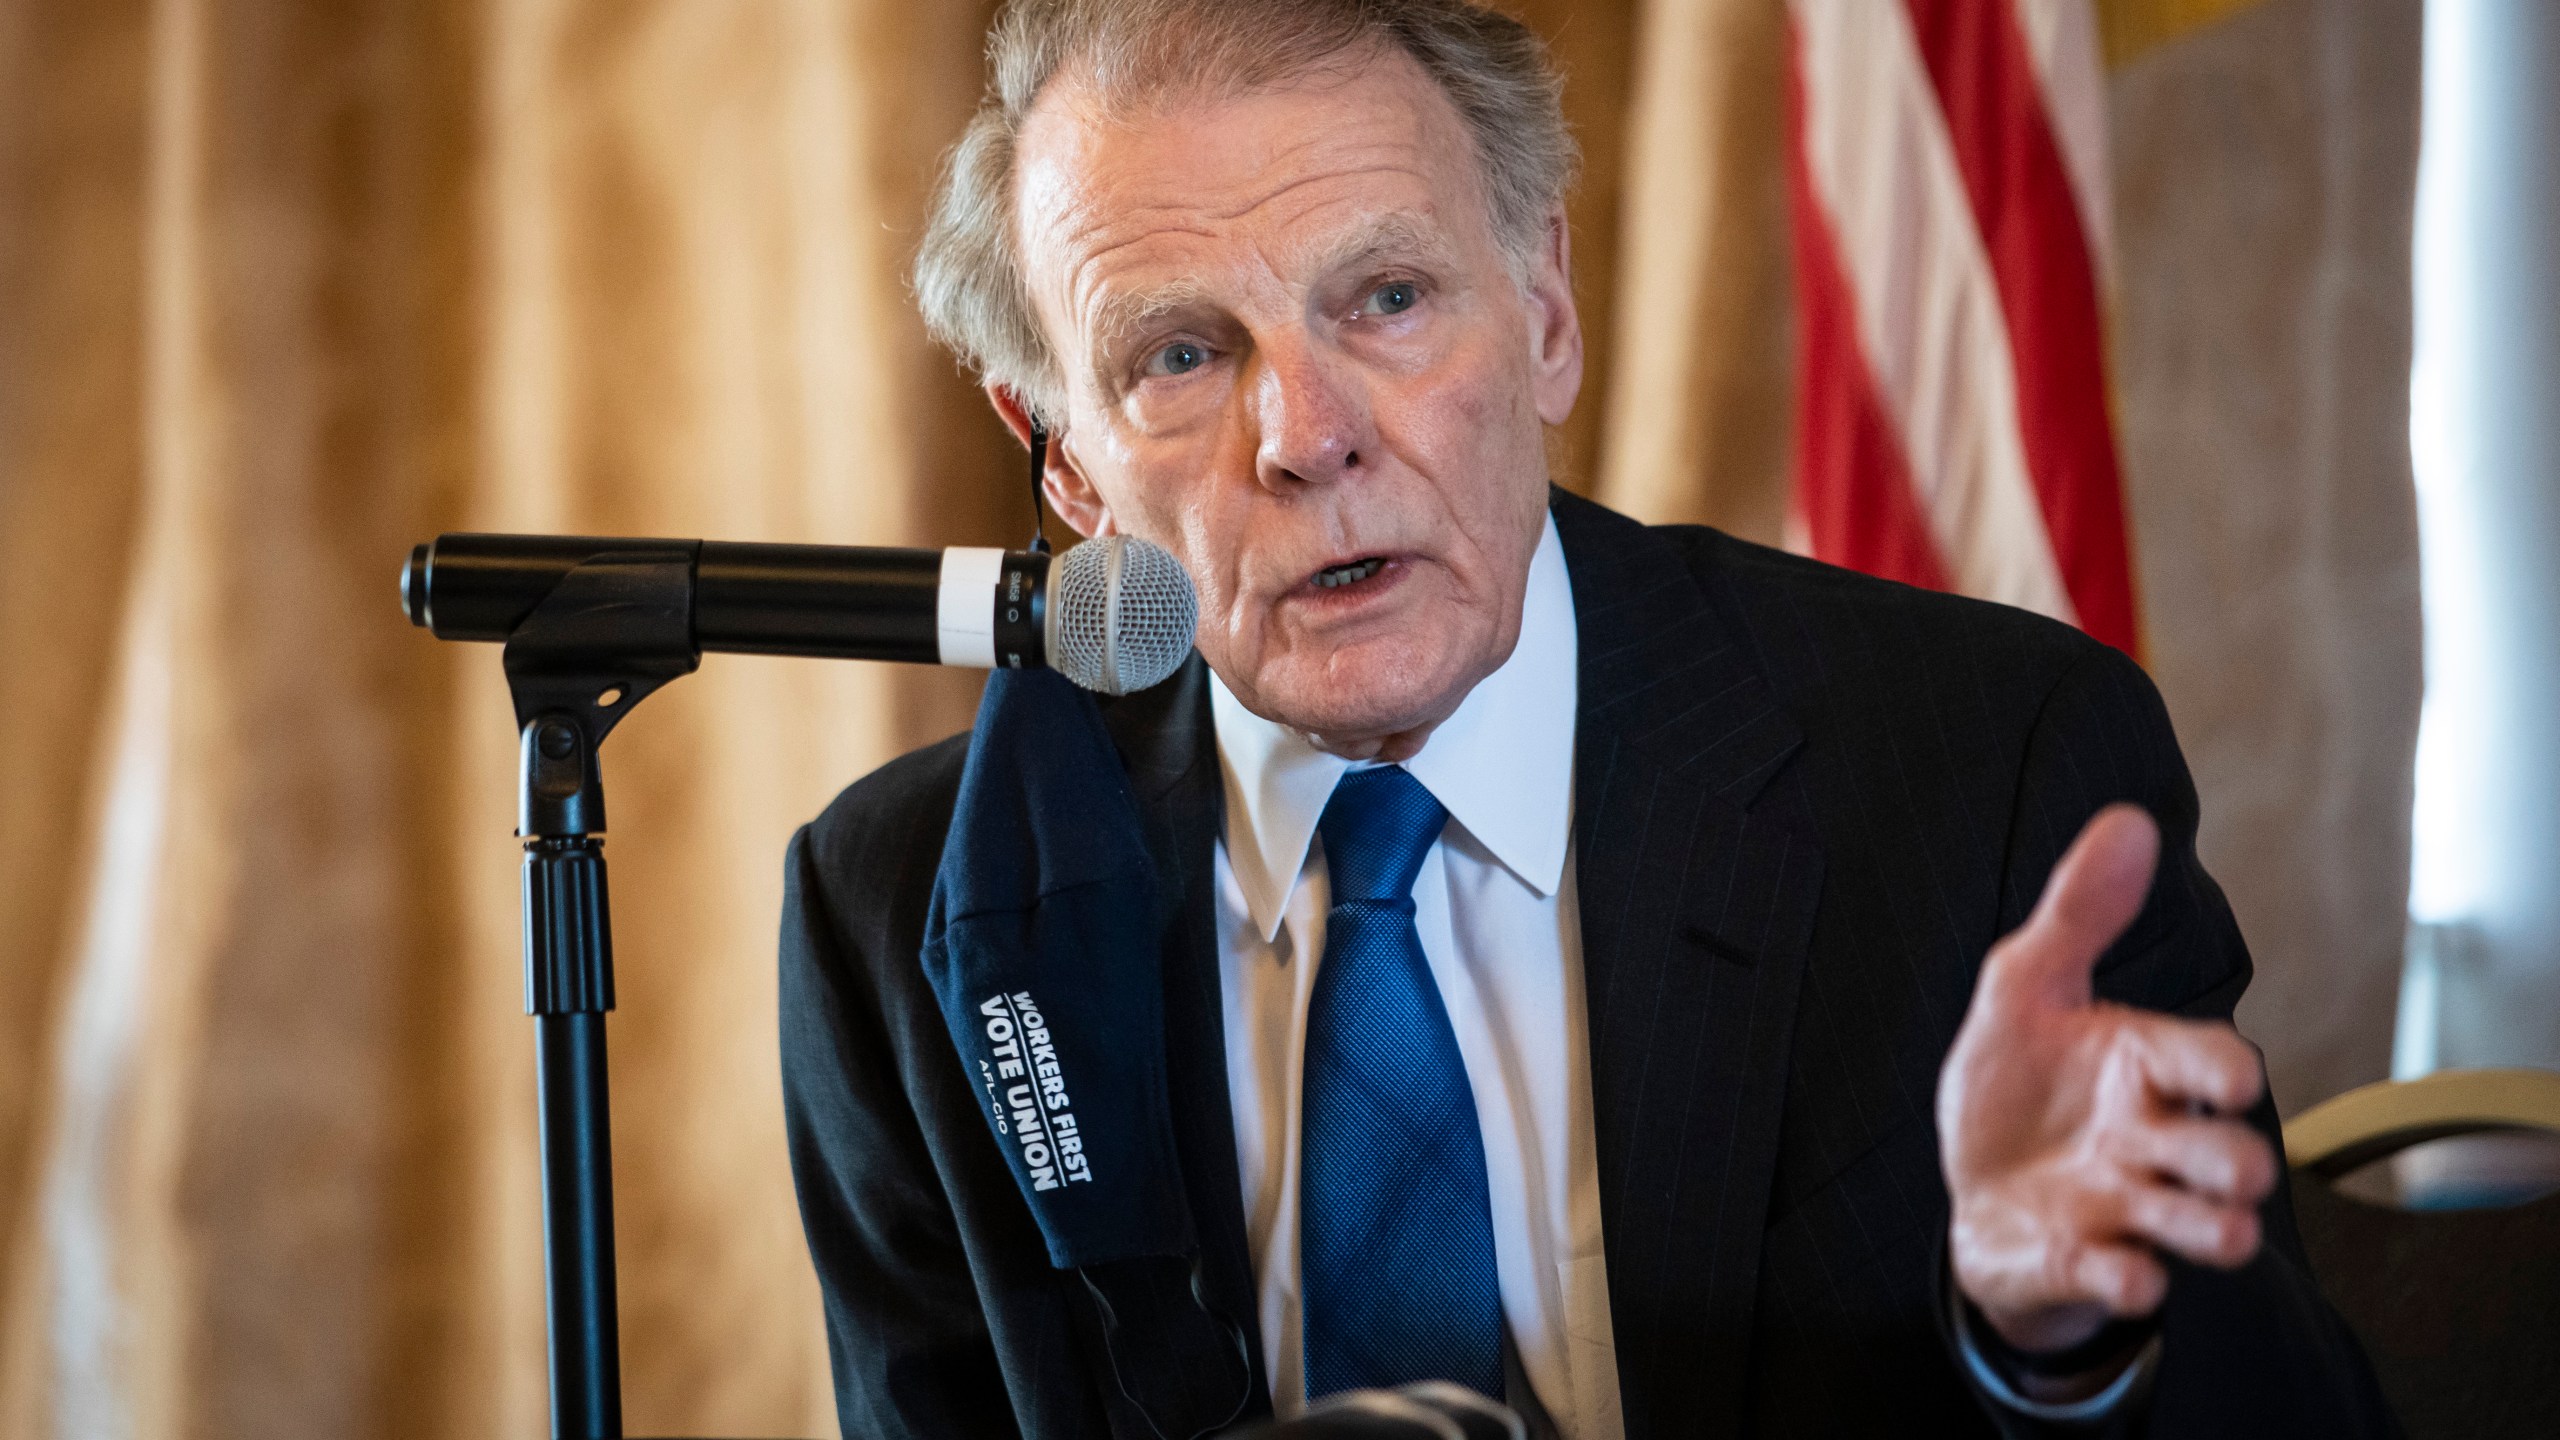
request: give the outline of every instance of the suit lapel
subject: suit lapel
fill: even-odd
[[[1258,1327],[1259,1304],[1245,1232],[1224,1042],[1224,1023],[1212,865],[1223,805],[1208,695],[1207,670],[1196,654],[1171,681],[1107,706],[1106,722],[1127,766],[1145,823],[1159,882],[1162,912],[1167,1078],[1177,1152],[1200,1254],[1201,1293],[1215,1312],[1241,1329],[1252,1374],[1248,1413],[1267,1413],[1270,1405]]]
[[[1622,1400],[1630,1436],[1733,1433],[1742,1426],[1760,1249],[1777,1144],[1797,994],[1820,886],[1821,856],[1798,812],[1790,779],[1764,797],[1801,741],[1730,623],[1718,615],[1672,540],[1566,494],[1554,506],[1573,584],[1581,651],[1574,819],[1604,1237]]]

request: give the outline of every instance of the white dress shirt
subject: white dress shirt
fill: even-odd
[[[1476,687],[1405,765],[1451,815],[1413,887],[1420,942],[1455,1031],[1483,1134],[1502,1309],[1524,1373],[1566,1440],[1619,1440],[1623,1433],[1602,1240],[1578,914],[1573,887],[1571,800],[1578,652],[1573,601],[1560,541],[1550,519],[1531,563],[1519,642],[1505,664]],[[1265,1355],[1278,1414],[1291,1417],[1304,1406],[1298,1266],[1301,1061],[1313,974],[1322,954],[1330,898],[1316,825],[1337,781],[1353,764],[1318,750],[1298,733],[1252,714],[1213,678],[1212,703],[1225,790],[1225,827],[1216,862],[1226,1048],[1240,1171]]]

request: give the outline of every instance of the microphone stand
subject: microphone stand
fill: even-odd
[[[651,691],[698,668],[700,652],[692,633],[694,558],[684,551],[601,554],[578,565],[511,631],[502,655],[521,739],[518,834],[524,839],[523,898],[526,1009],[535,1023],[552,1435],[555,1440],[622,1440],[605,1016],[614,1005],[610,926],[602,836],[606,826],[597,750],[614,725]]]
[[[702,647],[695,634],[699,543],[604,539],[505,631],[502,660],[520,736],[519,798],[526,1011],[534,1019],[552,1440],[623,1440],[605,1018],[615,1005],[604,845],[606,825],[598,752],[613,727],[650,693],[698,668]],[[487,639],[537,578],[471,594],[450,638]],[[733,648],[931,659],[932,647],[882,646],[880,636],[846,627],[840,614],[824,636],[842,647],[804,651],[788,640]],[[403,574],[404,606],[412,622],[432,628],[431,546],[419,546]],[[467,569],[525,559],[524,546],[581,537],[491,537],[444,562]],[[873,589],[912,590],[923,571],[891,554],[875,575],[847,570],[824,577],[834,585],[857,579]],[[1017,666],[1041,632],[1036,609],[1028,622],[1010,609],[997,617],[999,655]],[[743,608],[778,604],[775,576],[758,575]],[[1006,562],[1003,584],[1029,586],[1040,572]],[[1021,627],[1020,653],[1005,654],[1006,624]],[[783,592],[808,565],[784,565]],[[1119,551],[1109,561],[1111,592],[1119,586]],[[731,547],[738,552],[782,553],[795,547]],[[1045,558],[1048,544],[1035,533],[1032,550]]]

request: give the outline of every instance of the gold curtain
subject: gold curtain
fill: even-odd
[[[445,529],[547,529],[879,543],[1002,543],[1022,537],[1021,457],[915,322],[900,280],[936,157],[976,98],[988,0],[0,0],[0,937],[0,1435],[340,1438],[538,1435],[545,1424],[529,1026],[520,1012],[510,721],[493,648],[438,645],[400,619],[390,581],[409,543]],[[633,1433],[834,1434],[823,1339],[782,1155],[771,946],[782,841],[841,785],[891,753],[966,725],[975,685],[941,672],[716,656],[627,721],[609,745],[620,1003],[611,1027],[626,1407]],[[1573,212],[1592,380],[1562,443],[1567,481],[1654,518],[1699,518],[1775,539],[1788,429],[1785,221],[1777,183],[1781,0],[1537,0],[1520,8],[1556,45],[1589,166]],[[2209,614],[2153,623],[2180,722],[2229,772],[2343,662],[2260,704],[2219,675]],[[2146,465],[2150,388],[2130,389],[2129,445],[2146,546],[2168,534],[2173,577],[2216,561],[2210,525],[2156,526],[2233,472]],[[2282,27],[2208,67],[2151,56],[2145,93],[2204,106],[2302,41]],[[2317,977],[2305,915],[2263,905],[2225,869],[2270,973]],[[2199,241],[2126,278],[2165,357]],[[2204,241],[2247,197],[2129,188],[2119,212],[2170,214]],[[2276,0],[2332,51],[2363,32],[2348,8]],[[2387,793],[2394,762],[2367,738],[2318,755]],[[2308,414],[2344,382],[2273,365],[2285,402]],[[2310,137],[2352,97],[2335,84],[2306,100],[2289,135]],[[2350,220],[2403,207],[2385,156]],[[2295,869],[2319,870],[2319,842],[2252,829]],[[2368,244],[2341,273],[2402,303]],[[2389,73],[2374,106],[2412,103]]]
[[[1784,0],[1656,0],[1646,15],[1641,58],[1628,85],[1624,223],[1615,240],[1621,288],[1613,385],[1584,404],[1606,418],[1598,499],[1657,523],[1704,523],[1767,545],[1781,543],[1790,460],[1793,302],[1782,164],[1786,16]]]
[[[34,0],[0,8],[0,476],[0,635],[0,831],[8,963],[0,973],[0,1210],[9,1236],[0,1425],[8,1435],[311,1436],[536,1434],[545,1426],[528,1034],[519,1006],[509,720],[492,650],[440,646],[400,619],[390,580],[409,543],[447,528],[531,528],[909,543],[1019,539],[1024,507],[1007,441],[911,317],[899,277],[938,150],[975,99],[983,5],[579,0],[493,5]],[[771,949],[782,839],[845,781],[896,750],[965,725],[973,688],[941,673],[719,658],[640,712],[610,746],[621,1005],[612,1028],[625,1358],[634,1431],[831,1433],[822,1336],[781,1150]]]

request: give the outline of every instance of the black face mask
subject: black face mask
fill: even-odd
[[[928,911],[922,959],[968,1079],[1058,1268],[1075,1270],[1144,1256],[1187,1256],[1197,1249],[1177,1163],[1166,1084],[1158,889],[1136,800],[1093,696],[1048,671],[997,671],[985,689]]]
[[[928,912],[922,958],[961,1063],[1056,1268],[1075,1271],[1093,1302],[1119,1396],[1164,1440],[1202,1435],[1232,1425],[1257,1392],[1246,1329],[1209,1304],[1173,1136],[1165,1057],[1162,950],[1166,917],[1136,798],[1093,696],[1047,670],[998,670],[985,689]]]

